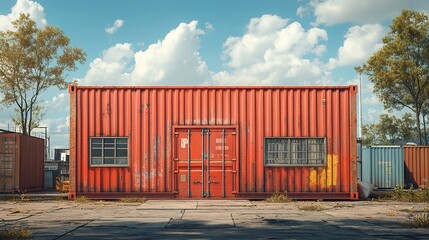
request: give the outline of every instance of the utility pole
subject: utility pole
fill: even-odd
[[[48,160],[49,149],[48,148],[47,133],[47,127],[37,126],[39,127],[34,127],[36,128],[40,128],[44,129],[44,149],[45,161]]]

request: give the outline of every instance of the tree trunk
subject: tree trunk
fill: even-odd
[[[26,118],[24,112],[25,110],[21,108],[20,107],[21,121],[21,125],[22,133],[25,135],[27,135],[26,122]]]
[[[422,120],[423,120],[424,134],[424,141],[425,145],[428,145],[427,136],[427,132],[426,121],[425,117],[427,116],[423,115]]]
[[[421,128],[420,115],[420,111],[418,110],[416,110],[415,115],[416,113],[417,128],[417,132],[419,141],[419,145],[422,145],[422,141]]]

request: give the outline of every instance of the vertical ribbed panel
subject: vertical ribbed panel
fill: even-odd
[[[374,187],[379,188],[394,188],[398,186],[403,188],[404,184],[404,148],[397,146],[374,146],[367,148],[363,148],[363,161],[362,165],[363,171],[363,180],[367,181],[374,185]]]
[[[429,146],[407,146],[403,148],[405,153],[404,155],[405,167],[405,180],[407,185],[413,184],[414,187],[417,187],[425,185],[429,185]]]
[[[172,130],[172,126],[233,126],[238,128],[238,193],[286,192],[307,193],[356,193],[356,123],[355,86],[345,87],[89,87],[73,85],[71,92],[71,106],[73,114],[73,98],[76,97],[75,108],[76,116],[71,115],[71,141],[76,143],[76,151],[71,150],[71,155],[75,154],[76,166],[75,184],[77,193],[96,192],[140,192],[145,193],[170,192],[174,191],[173,156],[172,139],[174,134]],[[327,137],[327,166],[313,167],[264,167],[264,141],[264,137]],[[89,167],[89,137],[118,137],[129,137],[129,167]]]
[[[371,148],[366,147],[362,147],[362,162],[361,166],[362,170],[362,177],[361,181],[365,181],[369,183],[372,183],[371,176]]]
[[[42,191],[44,184],[44,173],[45,145],[43,139],[17,133],[0,133],[0,192],[15,192],[38,191]]]

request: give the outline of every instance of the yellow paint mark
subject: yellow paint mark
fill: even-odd
[[[313,190],[317,190],[317,170],[314,168],[313,167],[310,171],[310,189]]]
[[[326,191],[327,185],[326,178],[327,180],[326,171],[326,167],[318,167],[318,172],[319,184],[319,188],[321,188],[317,190],[319,190]]]
[[[333,159],[332,163],[333,161],[332,169],[333,181],[332,186],[335,187],[337,182],[337,173],[338,161],[338,157],[337,155],[333,155],[332,157]]]
[[[336,155],[329,154],[327,157],[327,163],[326,170],[325,168],[322,172],[323,179],[325,175],[326,176],[326,180],[321,182],[325,183],[324,184],[326,183],[326,187],[325,185],[324,188],[335,187],[337,182],[337,174],[338,160],[338,156]]]

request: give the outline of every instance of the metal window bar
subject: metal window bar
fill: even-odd
[[[265,166],[320,166],[326,164],[326,138],[265,138]]]

